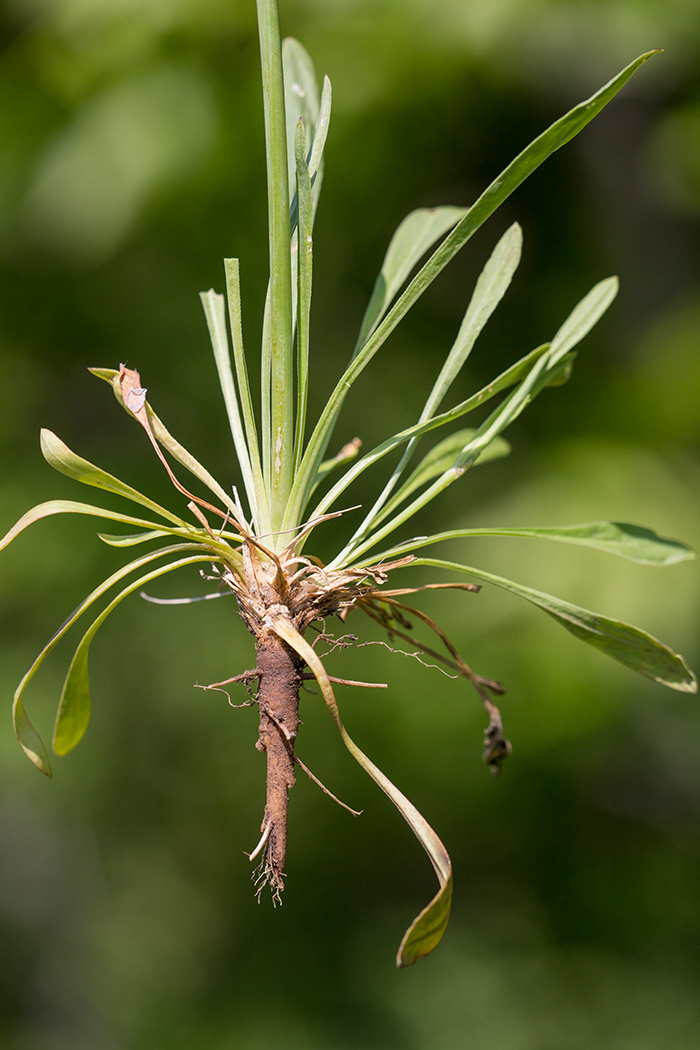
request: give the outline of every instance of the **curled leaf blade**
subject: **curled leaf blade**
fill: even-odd
[[[397,955],[397,966],[401,968],[411,965],[432,951],[442,938],[449,920],[453,885],[451,861],[444,845],[433,829],[418,810],[354,742],[343,725],[329,677],[321,660],[314,650],[287,618],[278,616],[268,618],[268,626],[304,659],[316,678],[326,705],[337,726],[346,747],[358,763],[384,792],[397,808],[428,855],[438,878],[439,891],[415,919],[403,937]]]
[[[40,736],[27,715],[20,698],[16,696],[13,705],[13,724],[18,741],[25,753],[36,767],[48,777],[52,777],[52,772],[48,754]]]

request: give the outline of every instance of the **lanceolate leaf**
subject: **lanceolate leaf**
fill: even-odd
[[[488,385],[452,409],[442,413],[423,423],[416,424],[386,440],[356,461],[353,465],[323,498],[315,508],[310,517],[315,518],[326,512],[357,477],[377,461],[412,438],[453,422],[469,412],[488,402],[493,397],[524,379],[538,361],[549,349],[549,344],[543,344],[518,361]]]
[[[480,454],[506,427],[512,423],[529,403],[546,384],[548,373],[547,369],[549,357],[546,353],[537,362],[523,381],[491,414],[481,425],[454,458],[450,466],[411,502],[384,525],[373,530],[369,528],[365,533],[356,533],[329,566],[335,568],[348,563],[350,558],[356,559],[362,556],[379,542],[401,525],[415,516],[417,512],[438,496],[463,475],[468,467],[472,466]]]
[[[559,361],[587,335],[614,300],[619,290],[619,281],[615,276],[599,281],[575,308],[557,332],[550,345],[550,356],[552,365]]]
[[[452,466],[455,459],[465,445],[476,432],[472,427],[455,432],[436,445],[425,457],[407,480],[375,519],[376,525],[397,508],[409,495],[441,474]],[[486,463],[509,454],[512,446],[504,439],[498,436],[485,448],[475,461],[475,465]]]
[[[418,549],[434,543],[454,539],[481,536],[501,536],[548,539],[593,548],[617,555],[638,563],[653,566],[668,566],[681,561],[695,558],[695,551],[679,541],[659,536],[650,529],[629,523],[600,521],[578,525],[559,527],[533,528],[477,528],[452,530],[400,545],[390,551],[392,557]],[[377,556],[378,561],[389,552]]]
[[[319,114],[320,102],[316,75],[313,63],[306,49],[295,38],[286,38],[283,42],[282,50],[285,93],[288,175],[291,197],[296,183],[295,137],[297,122],[301,119],[306,130],[306,140],[304,146],[305,157],[310,148]]]
[[[362,347],[373,330],[381,320],[400,289],[421,257],[433,246],[436,241],[455,226],[466,213],[467,209],[449,206],[430,209],[424,208],[413,211],[400,223],[392,237],[363,319],[357,342],[356,352]]]
[[[258,493],[262,480],[259,474],[254,478],[249,449],[244,432],[231,365],[228,337],[226,327],[226,314],[224,297],[211,290],[199,294],[205,313],[221,388],[229,420],[229,424],[251,512],[256,523],[260,529],[260,515],[258,505]],[[227,497],[227,505],[233,506],[231,500]]]
[[[478,278],[470,301],[455,341],[425,403],[418,422],[421,423],[433,417],[455,379],[462,369],[479,335],[508,288],[520,260],[522,248],[522,232],[519,225],[515,222],[500,239]],[[385,505],[411,458],[419,438],[415,437],[409,441],[401,458],[379,496],[364,518],[350,542],[354,543],[356,537],[364,536],[402,502],[405,496],[397,494],[387,507]],[[451,459],[441,469],[446,470],[453,464]],[[455,447],[454,455],[461,451]],[[435,471],[433,478],[442,471]],[[415,485],[409,491],[415,491]]]
[[[609,278],[596,285],[574,309],[569,317],[559,330],[548,350],[537,361],[518,387],[485,420],[443,473],[411,503],[381,528],[376,528],[377,522],[372,520],[372,511],[366,518],[362,525],[331,564],[334,568],[347,562],[350,557],[360,557],[440,494],[469,468],[488,445],[513,422],[540,392],[548,386],[551,380],[567,368],[571,348],[585,336],[612,301],[617,291],[617,278]]]
[[[64,685],[54,730],[53,747],[56,754],[60,756],[67,754],[80,740],[86,731],[89,720],[91,705],[88,670],[88,660],[90,645],[98,629],[121,601],[140,587],[165,574],[179,568],[199,562],[217,560],[209,553],[184,558],[152,571],[141,577],[122,590],[97,617],[83,637],[73,657]]]
[[[41,429],[41,450],[48,463],[58,471],[85,484],[115,493],[141,505],[176,525],[185,528],[187,523],[139,492],[71,451],[65,443],[49,430]]]
[[[202,544],[178,544],[149,553],[123,567],[105,580],[85,598],[55,633],[39,654],[19,684],[15,693],[13,710],[16,730],[20,743],[31,759],[41,771],[50,775],[50,767],[46,768],[42,756],[46,754],[36,744],[39,739],[24,711],[21,698],[26,687],[48,655],[70,628],[88,608],[114,585],[126,576],[160,557],[185,551],[202,550]],[[200,560],[217,560],[212,550],[198,556]]]
[[[286,617],[270,618],[269,627],[305,660],[317,680],[325,702],[340,732],[344,743],[355,759],[392,801],[409,825],[430,858],[441,887],[428,906],[418,915],[405,934],[397,954],[397,967],[404,967],[412,964],[433,950],[444,934],[449,918],[452,893],[452,870],[450,858],[442,842],[426,820],[413,805],[360,749],[349,736],[341,720],[330,680],[318,655]]]
[[[518,223],[514,223],[499,240],[476,283],[473,294],[454,344],[450,351],[421,414],[421,422],[433,415],[464,365],[480,333],[500,302],[509,287],[520,260],[522,249],[522,231]]]
[[[292,491],[292,504],[297,508],[299,491],[307,492],[310,477],[322,456],[339,411],[350,387],[404,316],[437,276],[480,227],[522,182],[553,153],[573,138],[607,105],[641,65],[657,52],[649,52],[639,57],[590,98],[580,104],[552,125],[520,153],[491,184],[434,252],[354,357],[335,387],[310,438],[302,465]]]
[[[530,588],[481,570],[451,562],[427,558],[418,558],[410,565],[426,565],[465,573],[471,577],[491,583],[523,598],[542,609],[575,636],[636,671],[675,690],[692,693],[697,692],[697,680],[681,656],[641,629],[587,610],[548,594]]]

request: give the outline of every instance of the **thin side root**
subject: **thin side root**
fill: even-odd
[[[269,837],[272,826],[272,821],[268,818],[263,822],[262,835],[255,849],[249,854],[247,854],[250,860],[253,860],[261,851],[264,847]]]
[[[325,793],[339,805],[355,816],[361,815],[363,811],[356,811],[336,797],[313,773],[295,753],[294,760],[313,782]]]

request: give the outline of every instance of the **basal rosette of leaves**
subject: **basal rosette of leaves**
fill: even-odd
[[[297,765],[312,776],[295,753],[301,683],[313,677],[348,750],[400,811],[429,856],[439,882],[438,892],[407,930],[396,957],[399,967],[411,964],[434,949],[447,926],[452,892],[452,864],[443,843],[415,807],[354,742],[343,724],[329,674],[308,635],[330,638],[326,619],[362,611],[390,634],[441,661],[473,686],[489,716],[484,758],[495,773],[510,750],[495,701],[504,687],[472,670],[435,621],[400,599],[419,590],[454,587],[476,592],[483,583],[500,587],[539,607],[573,635],[645,676],[678,691],[696,692],[697,682],[682,658],[645,631],[463,563],[432,557],[433,544],[477,536],[515,536],[588,546],[647,565],[663,567],[695,556],[687,546],[632,523],[598,522],[557,528],[463,529],[394,542],[388,539],[473,467],[510,452],[502,433],[543,389],[569,377],[576,348],[616,297],[617,278],[603,280],[584,296],[548,342],[529,351],[490,383],[453,407],[443,407],[481,332],[509,286],[521,257],[522,235],[517,222],[500,238],[478,279],[461,325],[416,423],[361,455],[358,438],[329,459],[328,447],[347,392],[426,288],[499,206],[539,165],[586,126],[655,52],[642,55],[597,92],[554,123],[515,158],[470,207],[419,209],[406,216],[391,240],[347,366],[317,420],[307,425],[307,400],[310,378],[309,324],[313,269],[313,226],[323,176],[323,157],[331,110],[331,85],[326,77],[320,90],[310,57],[296,40],[280,40],[276,2],[258,0],[267,154],[270,274],[263,326],[260,401],[255,410],[243,341],[238,259],[225,260],[226,296],[208,290],[202,298],[238,465],[239,490],[217,480],[170,434],[149,403],[138,372],[125,367],[92,369],[143,429],[181,497],[180,516],[74,453],[53,433],[42,430],[41,449],[50,466],[81,483],[122,496],[138,513],[118,513],[90,503],[56,500],[35,506],[0,540],[0,550],[33,522],[55,514],[82,514],[113,521],[131,530],[98,536],[108,545],[129,548],[148,543],[147,553],[129,562],[92,591],[51,638],[18,685],[13,706],[14,726],[21,746],[40,771],[51,777],[50,756],[24,708],[24,691],[46,657],[81,616],[112,595],[79,641],[64,683],[53,736],[53,752],[65,756],[85,734],[90,717],[89,650],[98,628],[122,600],[165,574],[187,566],[204,566],[214,594],[233,594],[256,644],[256,666],[229,679],[247,684],[260,711],[260,747],[267,755],[267,798],[259,842],[250,857],[259,858],[258,889],[267,883],[277,899],[284,885],[288,795]],[[377,497],[335,556],[323,565],[310,551],[314,530],[330,518],[344,517],[354,480],[381,459],[394,462]],[[418,586],[386,586],[391,576],[417,566],[429,566],[453,577]],[[189,491],[178,476],[185,470],[210,492],[208,500]],[[413,620],[431,629],[440,652],[412,635]],[[436,431],[440,439],[418,460],[415,454],[419,442]],[[460,421],[474,411],[478,421],[466,430]]]

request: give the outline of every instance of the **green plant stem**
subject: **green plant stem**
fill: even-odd
[[[270,429],[269,462],[265,464],[266,480],[270,503],[270,520],[273,531],[280,528],[291,487],[293,472],[294,408],[294,373],[288,170],[282,56],[277,0],[257,0],[261,56],[266,143],[270,258],[270,312],[269,316],[270,388]]]

